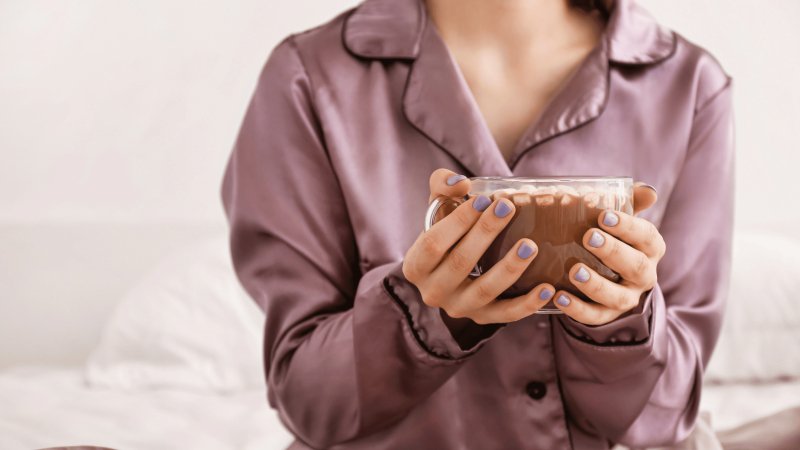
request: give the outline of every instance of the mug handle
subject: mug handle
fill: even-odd
[[[442,207],[448,202],[452,204],[454,209],[468,199],[468,195],[461,199],[454,199],[450,197],[440,195],[433,199],[429,205],[425,215],[424,230],[426,233],[436,222],[437,214]],[[476,265],[469,274],[470,277],[476,277],[481,275],[481,271],[480,266],[476,264]]]
[[[439,211],[446,201],[454,203],[456,207],[461,204],[461,202],[450,197],[440,195],[433,199],[429,205],[425,216],[424,231],[428,231],[436,222],[436,215]]]

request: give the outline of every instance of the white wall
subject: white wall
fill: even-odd
[[[219,193],[222,171],[259,70],[272,47],[285,35],[320,23],[356,2],[311,0],[280,2],[273,0],[199,1],[177,0],[78,1],[0,0],[0,288],[0,364],[35,361],[78,362],[93,344],[102,322],[120,293],[165,250],[224,225]],[[642,2],[666,24],[713,51],[736,81],[738,149],[738,189],[737,222],[746,227],[780,226],[786,229],[800,223],[800,208],[792,206],[796,167],[800,167],[800,88],[800,2],[793,0],[758,2],[738,0],[649,0]]]
[[[260,68],[273,45],[284,35],[330,18],[349,2],[243,0],[210,2],[181,0],[127,1],[84,0],[79,1],[0,0],[0,202],[0,221],[91,220],[110,221],[218,221],[221,217],[218,190],[223,166]]]
[[[794,199],[800,192],[796,184],[800,165],[800,13],[800,0],[773,0],[756,2],[744,0],[709,0],[701,1],[679,0],[640,0],[661,22],[711,51],[734,78],[734,89],[737,153],[737,224],[747,228],[778,226],[785,230],[798,228],[800,224],[800,209],[793,205]]]

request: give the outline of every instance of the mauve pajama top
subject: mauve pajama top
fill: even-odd
[[[733,199],[733,131],[731,79],[708,52],[662,26],[631,0],[615,1],[601,40],[536,121],[524,132],[508,161],[500,153],[466,84],[420,0],[369,0],[318,27],[286,37],[271,53],[262,70],[224,174],[221,195],[229,223],[232,258],[239,280],[265,313],[264,360],[269,403],[297,438],[291,448],[418,449],[595,449],[619,442],[633,447],[665,444],[688,435],[698,413],[702,376],[717,339],[726,298],[730,259]],[[640,215],[657,225],[667,244],[667,253],[658,266],[658,283],[633,313],[603,326],[584,326],[565,316],[536,315],[495,329],[470,348],[461,348],[440,318],[439,311],[424,304],[417,288],[403,277],[401,260],[422,229],[431,172],[441,167],[472,176],[628,175],[657,187],[658,203]]]

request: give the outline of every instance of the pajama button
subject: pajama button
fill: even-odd
[[[538,400],[544,397],[547,391],[546,386],[544,383],[536,381],[537,382],[531,382],[526,385],[526,392],[532,399]]]

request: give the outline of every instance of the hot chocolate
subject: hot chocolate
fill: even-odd
[[[514,216],[483,255],[474,271],[473,276],[486,272],[498,261],[523,237],[531,238],[539,248],[538,255],[517,281],[498,298],[503,299],[523,294],[542,282],[551,283],[557,289],[564,289],[585,300],[590,301],[570,281],[568,272],[575,263],[582,262],[613,282],[620,281],[619,275],[604,265],[582,245],[583,234],[590,228],[597,226],[598,216],[606,209],[618,210],[629,213],[633,211],[630,179],[602,178],[581,183],[579,179],[570,180],[569,184],[546,183],[541,179],[531,182],[508,179],[484,178],[473,179],[473,188],[467,198],[483,194],[494,200],[504,196],[515,204]],[[451,212],[459,203],[443,201],[432,218],[433,222]],[[541,312],[558,312],[556,308],[549,305]],[[620,185],[613,180],[622,180]]]

